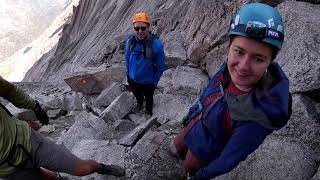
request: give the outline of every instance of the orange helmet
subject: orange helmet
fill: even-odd
[[[135,15],[134,13],[133,19],[133,23],[138,22],[143,22],[149,24],[150,24],[150,17],[145,13],[136,13]]]

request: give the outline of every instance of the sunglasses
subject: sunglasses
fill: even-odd
[[[140,31],[144,31],[148,28],[146,27],[140,27],[138,26],[133,28],[135,29],[133,30],[137,31],[142,30]]]

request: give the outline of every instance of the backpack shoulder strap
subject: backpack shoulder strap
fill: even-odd
[[[0,107],[4,110],[12,117],[13,117],[13,116],[9,110],[1,103],[0,102]]]
[[[128,38],[129,40],[128,45],[129,43],[129,50],[132,51],[133,51],[135,47],[137,42],[135,37],[132,33]]]
[[[152,61],[154,60],[153,56],[152,47],[154,40],[160,38],[156,35],[151,33],[150,36],[150,37],[147,41],[145,47],[145,53],[147,58],[152,59]]]
[[[226,89],[231,80],[231,77],[229,71],[227,67],[227,65],[225,65],[222,78],[223,78],[221,82],[223,89]]]

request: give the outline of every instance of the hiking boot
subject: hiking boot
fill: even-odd
[[[133,108],[133,112],[138,112],[142,110],[143,108],[143,106],[138,104],[137,106]]]
[[[145,112],[145,117],[147,120],[151,118],[152,116],[152,112],[148,111]]]
[[[108,175],[119,176],[117,177],[123,176],[125,175],[125,171],[122,167],[114,165],[106,165],[101,163],[99,164],[103,167],[102,168],[98,173],[99,174],[104,174]]]
[[[152,116],[153,115],[152,110],[150,111],[151,110],[146,110],[146,113],[145,111],[146,115],[148,115]]]

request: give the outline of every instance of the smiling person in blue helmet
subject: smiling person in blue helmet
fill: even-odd
[[[184,161],[181,172],[182,177],[189,177],[189,179],[210,179],[230,171],[234,168],[259,146],[264,140],[273,130],[277,130],[285,126],[291,115],[291,106],[292,100],[289,91],[289,81],[279,65],[273,61],[281,48],[284,38],[284,30],[281,16],[277,10],[269,5],[258,3],[253,3],[242,7],[232,20],[229,29],[229,37],[230,37],[227,62],[223,64],[210,81],[207,87],[195,105],[191,107],[188,113],[183,120],[184,127],[177,136],[174,141],[177,150],[179,155]]]
[[[137,101],[137,109],[141,110],[145,99],[146,103],[146,113],[152,116],[153,101],[153,97],[156,86],[157,85],[164,70],[164,63],[165,59],[163,45],[158,37],[150,33],[150,17],[145,13],[141,12],[137,13],[133,16],[133,26],[135,33],[130,35],[127,40],[125,50],[126,72],[127,77],[129,85],[132,90],[135,97]]]

